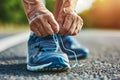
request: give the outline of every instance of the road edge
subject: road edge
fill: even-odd
[[[23,32],[25,33],[21,33],[11,36],[1,39],[0,40],[0,52],[2,52],[9,48],[24,42],[28,40],[28,35],[31,33],[27,32]]]

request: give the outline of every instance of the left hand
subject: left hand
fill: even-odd
[[[83,25],[83,21],[81,17],[79,16],[78,16],[76,12],[71,9],[73,8],[68,7],[66,8],[61,9],[58,16],[57,21],[60,27],[60,30],[58,34],[61,35],[71,35],[72,36],[73,35],[77,35],[80,31]]]

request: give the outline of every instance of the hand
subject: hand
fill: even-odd
[[[59,29],[59,26],[57,22],[54,18],[53,14],[49,11],[47,10],[42,2],[42,0],[22,0],[24,7],[25,12],[28,19],[29,20],[30,28],[37,36],[44,37],[49,35],[53,35],[54,33],[58,33]]]
[[[30,16],[29,25],[30,23],[30,28],[37,36],[44,37],[49,35],[53,35],[54,33],[58,33],[59,29],[59,25],[58,24],[54,18],[53,14],[46,9],[42,10],[41,8],[40,10],[38,6],[35,12],[36,13],[31,13],[34,15]]]
[[[81,17],[77,15],[77,13],[76,12],[71,9],[73,8],[68,7],[66,8],[62,8],[59,13],[57,20],[60,26],[60,30],[58,34],[61,35],[77,35],[80,31],[83,25],[83,21]]]

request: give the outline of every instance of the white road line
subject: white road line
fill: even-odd
[[[26,33],[21,33],[16,35],[1,39],[0,40],[0,52],[1,52],[9,48],[19,44],[23,42],[27,41],[30,33],[28,32],[24,32]],[[104,31],[100,30],[83,30],[79,35],[79,36],[84,37],[120,37],[120,31],[108,31],[102,30]]]
[[[16,35],[8,37],[1,39],[0,40],[0,52],[1,52],[9,48],[19,44],[28,40],[28,38],[29,32],[25,32],[25,33],[16,34]]]

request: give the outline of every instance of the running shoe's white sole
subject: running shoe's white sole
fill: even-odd
[[[31,66],[27,64],[27,70],[34,71],[38,71],[43,69],[43,68],[48,66],[52,64],[52,62],[47,64],[36,66]]]
[[[47,64],[36,66],[31,66],[27,64],[27,70],[32,71],[64,71],[70,69],[69,65],[68,63],[68,67],[55,68],[44,68],[49,66],[53,63],[49,63]]]
[[[27,60],[26,58],[27,66],[27,70],[32,71],[65,71],[69,69],[70,69],[70,65],[68,63],[64,63],[66,66],[67,64],[67,67],[55,68],[46,68],[51,65],[52,65],[52,62],[46,64],[35,66],[31,66],[27,63],[29,63],[28,54],[27,56]],[[54,63],[54,65],[55,65],[55,64]],[[56,65],[57,65],[57,64],[56,63]],[[62,65],[61,64],[61,66],[62,66]]]

